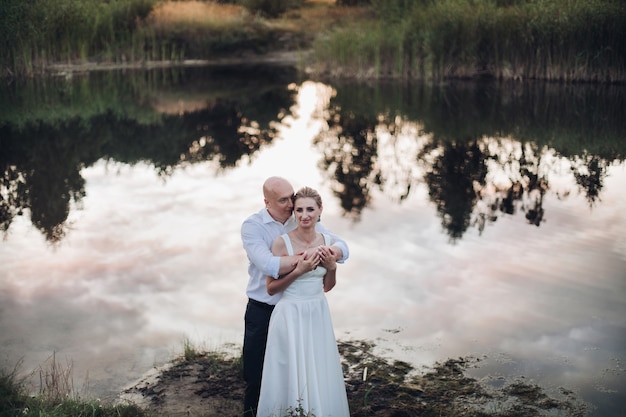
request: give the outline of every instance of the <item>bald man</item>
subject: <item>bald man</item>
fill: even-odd
[[[294,189],[286,179],[279,177],[270,177],[263,183],[264,208],[248,217],[242,224],[241,235],[243,246],[249,260],[248,272],[249,279],[246,291],[248,299],[245,315],[245,327],[243,349],[243,370],[246,387],[244,402],[244,417],[255,417],[259,397],[263,364],[268,328],[272,310],[280,298],[280,293],[270,296],[266,289],[266,275],[276,278],[294,270],[300,255],[278,257],[273,255],[270,249],[273,242],[277,237],[294,229],[296,224],[292,214]],[[349,252],[347,244],[318,223],[315,228],[318,232],[330,234],[334,242],[332,248],[338,262],[343,262],[348,258]]]

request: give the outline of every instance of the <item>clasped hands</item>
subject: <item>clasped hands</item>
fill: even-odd
[[[296,264],[296,268],[301,267],[303,273],[311,271],[320,265],[330,271],[336,269],[337,266],[334,252],[330,246],[317,246],[319,247],[310,248],[303,252],[298,254],[299,256]]]

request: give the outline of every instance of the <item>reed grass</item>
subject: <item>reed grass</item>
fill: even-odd
[[[389,76],[411,78],[438,79],[486,76],[501,79],[536,79],[571,82],[576,81],[621,82],[626,81],[626,3],[619,0],[421,0],[372,0],[372,13],[381,17],[380,23],[376,26],[343,28],[316,42],[315,49],[322,68],[336,56],[344,72],[357,74],[364,64],[376,69],[377,77]],[[363,31],[369,31],[366,43],[359,42],[364,36]],[[379,58],[394,64],[381,65],[377,62]],[[356,38],[359,56],[354,49]],[[386,71],[390,68],[394,71],[390,74]]]
[[[626,2],[618,0],[369,0],[370,6],[347,7],[325,0],[311,0],[275,19],[266,19],[239,5],[209,1],[109,0],[3,0],[3,11],[0,15],[0,42],[8,47],[0,49],[0,75],[28,75],[43,71],[51,63],[178,61],[186,59],[209,59],[216,56],[268,51],[286,47],[307,48],[313,43],[318,71],[372,78],[390,77],[435,80],[450,78],[489,77],[501,79],[537,79],[569,82],[588,81],[609,83],[626,81]]]
[[[186,337],[183,340],[183,349],[182,358],[186,361],[191,361],[197,359],[201,355],[200,351],[196,345],[192,342],[190,338]]]
[[[39,394],[44,401],[52,403],[60,403],[64,400],[73,397],[75,393],[73,379],[73,365],[70,360],[64,365],[57,360],[55,351],[50,358],[42,365],[40,366],[38,371],[40,382],[40,387]]]
[[[0,16],[0,41],[7,47],[0,50],[0,75],[13,74],[31,74],[49,62],[72,62],[84,60],[91,56],[99,56],[103,55],[120,59],[124,56],[133,32],[152,10],[156,0],[110,0],[106,2],[98,0],[34,0],[27,2],[20,0],[3,0],[3,12]]]
[[[13,75],[30,75],[41,72],[51,63],[65,63],[108,62],[119,63],[161,60],[204,59],[214,54],[240,49],[243,44],[251,49],[265,46],[271,39],[270,30],[263,20],[252,15],[241,6],[198,1],[118,0],[34,0],[26,3],[21,0],[7,0],[6,13],[0,14],[0,41],[10,46],[0,50],[0,76]]]

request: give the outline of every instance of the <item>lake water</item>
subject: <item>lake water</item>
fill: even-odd
[[[569,389],[591,405],[590,415],[605,417],[625,415],[626,391],[626,123],[624,87],[460,83],[440,85],[342,83],[304,79],[286,67],[216,67],[104,73],[3,85],[0,101],[0,161],[3,171],[0,213],[5,238],[0,244],[0,343],[2,366],[11,369],[21,360],[22,373],[36,372],[51,356],[72,367],[75,389],[84,395],[110,399],[149,370],[181,354],[186,340],[202,348],[239,350],[242,341],[247,261],[238,235],[243,218],[263,207],[261,184],[266,177],[280,174],[291,181],[295,189],[305,185],[319,189],[324,201],[323,223],[350,243],[350,259],[339,268],[337,286],[328,295],[338,340],[365,339],[374,341],[383,356],[405,360],[422,369],[447,358],[472,355],[483,359],[472,375],[498,384],[499,377],[522,378],[558,394],[560,388]]]

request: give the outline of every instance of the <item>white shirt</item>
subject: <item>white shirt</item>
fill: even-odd
[[[283,224],[273,219],[265,207],[263,209],[247,218],[243,223],[241,229],[241,237],[249,262],[248,270],[249,278],[246,293],[249,298],[272,305],[276,304],[280,298],[281,293],[270,296],[266,289],[266,276],[278,277],[280,265],[280,257],[272,255],[271,246],[277,237],[296,228],[296,222],[293,215]],[[329,231],[319,223],[316,223],[316,231],[330,234],[333,244],[342,249],[343,255],[340,264],[348,258],[349,253],[347,244]]]

